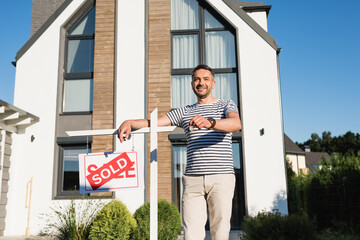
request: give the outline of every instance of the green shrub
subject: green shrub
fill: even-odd
[[[293,214],[291,215],[282,217],[285,219],[285,228],[286,228],[284,236],[285,236],[285,239],[294,240],[298,239],[307,240],[315,239],[316,233],[315,228],[316,230],[316,224],[310,220],[306,214]]]
[[[136,221],[123,203],[119,201],[114,200],[103,207],[103,208],[97,215],[93,221],[93,224],[90,231],[90,239],[98,240],[107,239],[114,239],[125,240],[129,239],[132,233],[136,227]]]
[[[41,217],[45,220],[46,224],[44,228],[40,233],[40,235],[45,236],[50,236],[55,239],[62,240],[75,240],[88,239],[89,234],[92,221],[96,215],[97,211],[104,205],[100,200],[82,200],[75,203],[75,200],[71,200],[69,205],[57,204],[56,206],[49,208],[52,210],[46,214],[42,214]]]
[[[165,240],[171,240],[175,238],[180,234],[181,228],[181,218],[178,210],[175,205],[172,204],[161,198],[158,202],[158,239]],[[150,239],[150,203],[144,203],[134,214],[134,218],[136,219],[138,226],[133,236],[133,240],[141,240]]]
[[[323,159],[321,164],[322,168],[315,172],[307,176],[297,176],[291,173],[291,164],[287,162],[288,176],[288,205],[290,215],[295,213],[299,214],[306,213],[310,219],[316,220],[318,230],[322,231],[327,229],[331,229],[331,231],[346,234],[360,235],[360,204],[360,188],[358,187],[360,180],[360,152],[356,154],[350,152],[346,154],[333,154],[330,160]]]
[[[360,235],[360,204],[360,190],[359,186],[360,178],[360,154],[347,153],[349,154],[336,154],[332,156],[330,161],[323,161],[321,170],[312,175],[308,184],[307,205],[307,210],[309,217],[317,220],[319,229],[322,230],[329,228],[340,233]]]
[[[334,231],[330,229],[326,229],[319,233],[317,240],[360,240],[360,236],[352,234],[344,234]]]
[[[302,214],[307,213],[307,202],[308,196],[307,196],[310,179],[309,176],[303,175],[302,174],[298,176],[295,173],[292,169],[292,163],[290,162],[288,158],[286,160],[287,173],[288,193],[288,202],[289,214]]]
[[[281,216],[280,214],[276,214],[264,212],[260,212],[259,214],[254,217],[248,217],[243,221],[242,226],[244,234],[241,237],[242,240],[308,240],[315,239],[315,228],[306,215],[301,215]]]

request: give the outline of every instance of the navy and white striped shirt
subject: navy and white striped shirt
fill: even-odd
[[[238,113],[237,105],[231,100],[225,100],[219,99],[215,102],[210,104],[200,104],[196,103],[185,107],[176,109],[166,114],[172,123],[170,124],[184,128],[187,139],[187,161],[185,175],[196,175],[234,173],[232,154],[232,135],[233,134],[215,130],[210,130],[205,128],[190,132],[188,128],[190,120],[196,115],[200,115],[206,118],[212,117],[215,119],[222,119],[226,118],[229,112],[234,112]]]

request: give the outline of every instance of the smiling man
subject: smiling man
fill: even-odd
[[[205,238],[205,226],[209,212],[210,231],[212,240],[218,240],[229,239],[230,226],[230,221],[232,209],[232,201],[235,185],[235,180],[232,155],[232,132],[237,131],[241,129],[241,124],[238,112],[238,108],[232,100],[228,100],[218,99],[213,96],[212,91],[216,85],[213,71],[208,65],[198,65],[192,72],[192,87],[194,92],[197,97],[197,102],[191,105],[176,109],[159,118],[158,122],[158,126],[163,126],[174,125],[183,128],[186,134],[187,140],[187,160],[186,169],[183,178],[183,226],[186,240],[199,240]],[[139,119],[135,120],[128,120],[122,123],[118,130],[118,136],[121,142],[128,138],[131,130],[137,129],[150,126],[150,121],[145,119]],[[191,131],[191,127],[198,130]]]

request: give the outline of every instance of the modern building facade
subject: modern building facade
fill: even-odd
[[[243,130],[233,134],[234,163],[237,182],[233,207],[232,230],[240,230],[240,221],[246,215],[252,215],[264,210],[280,212],[287,215],[287,194],[282,113],[277,43],[267,32],[267,17],[271,7],[259,2],[224,0],[96,0],[62,0],[55,1],[33,0],[32,36],[16,55],[16,75],[14,104],[38,116],[40,121],[27,129],[25,134],[13,136],[12,161],[18,162],[10,168],[4,235],[24,235],[29,213],[24,207],[25,195],[24,187],[29,179],[33,178],[33,183],[30,233],[34,235],[40,232],[45,223],[38,217],[50,210],[53,203],[66,204],[73,198],[85,201],[92,198],[117,199],[123,201],[132,213],[149,199],[149,140],[147,136],[135,135],[132,140],[122,144],[113,136],[69,137],[65,132],[71,130],[108,129],[117,128],[125,119],[146,118],[157,107],[160,116],[175,108],[192,103],[196,100],[191,91],[191,69],[202,62],[214,68],[216,85],[214,95],[219,98],[231,99],[238,103]],[[138,151],[139,167],[144,176],[141,180],[143,188],[96,194],[81,195],[79,190],[77,154],[90,152],[131,151]],[[182,192],[181,178],[186,164],[186,140],[182,129],[176,129],[170,133],[160,133],[158,139],[158,198],[163,198],[177,205],[181,211],[180,200]],[[35,140],[25,145],[32,135]]]

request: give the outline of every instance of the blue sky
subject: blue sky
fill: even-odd
[[[304,142],[314,133],[321,135],[323,131],[330,131],[333,136],[343,135],[348,131],[360,134],[360,33],[359,29],[360,19],[360,0],[339,1],[335,0],[304,0],[300,1],[290,0],[269,0],[264,2],[272,6],[268,19],[268,31],[277,41],[278,45],[282,50],[280,57],[280,71],[284,127],[285,132],[293,141]],[[1,36],[0,41],[0,99],[13,104],[13,98],[15,75],[15,68],[11,63],[14,59],[18,50],[26,43],[30,35],[31,13],[32,0],[3,0],[0,10]]]

